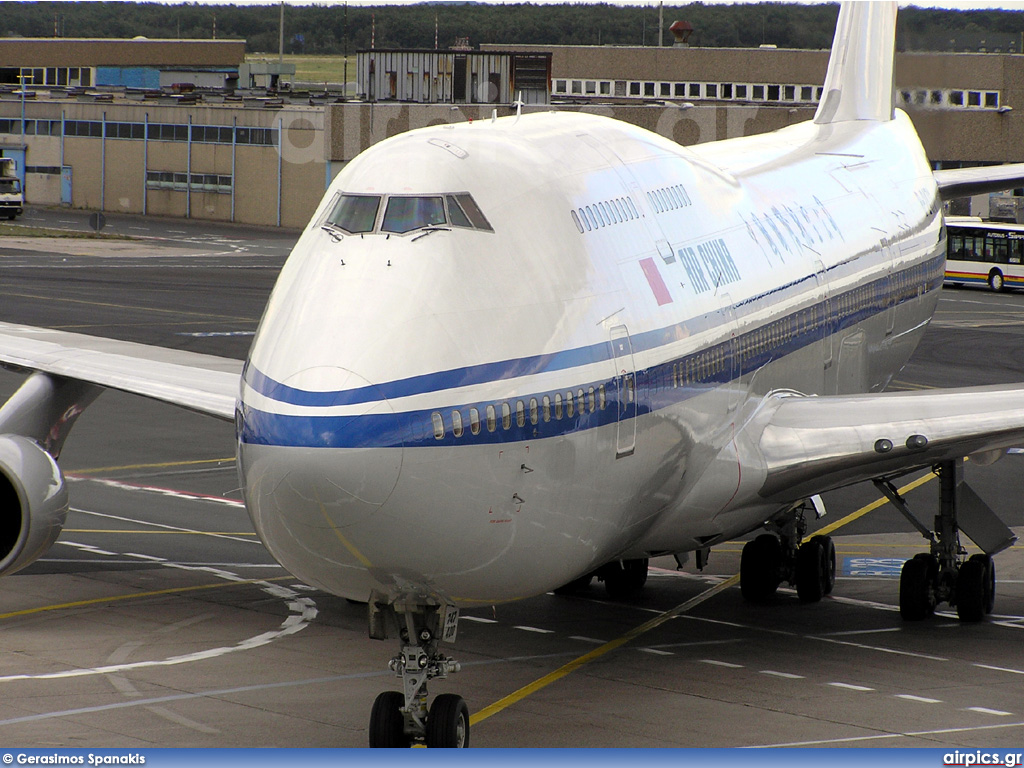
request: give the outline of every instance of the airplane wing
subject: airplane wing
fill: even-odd
[[[745,466],[760,466],[758,499],[787,505],[830,490],[868,480],[885,482],[914,471],[969,458],[980,464],[992,463],[1013,446],[1024,444],[1024,384],[924,391],[806,398],[789,392],[768,394],[744,430],[748,439],[736,444]],[[989,555],[1012,545],[1018,538],[994,512],[961,480],[958,527]],[[904,504],[897,505],[905,515],[909,513]]]
[[[791,501],[858,482],[933,466],[940,462],[972,455],[985,464],[999,457],[1007,448],[1024,444],[1024,384],[1008,386],[990,386],[937,390],[841,396],[811,397],[769,395],[755,419],[765,424],[757,443],[764,462],[765,479],[759,495],[770,500]]]
[[[1006,190],[1024,186],[1024,163],[942,170],[933,171],[933,176],[939,188],[940,196],[944,200]]]
[[[178,350],[46,329],[0,323],[0,366],[36,371],[148,397],[226,420],[233,420],[242,367],[241,361]]]

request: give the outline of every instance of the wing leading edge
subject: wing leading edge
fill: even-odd
[[[242,367],[241,361],[184,351],[59,331],[0,323],[0,364],[145,396],[226,420],[233,420]]]
[[[938,186],[940,195],[943,200],[1002,191],[1024,186],[1024,163],[942,170],[933,171],[933,176]]]
[[[759,495],[766,499],[783,501],[794,500],[862,481],[910,471],[971,455],[991,462],[1012,446],[1024,444],[1024,384],[1008,386],[989,386],[954,389],[842,396],[812,397],[769,395],[759,420],[764,424],[757,442],[766,473]]]

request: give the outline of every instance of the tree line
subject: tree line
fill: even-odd
[[[656,45],[658,36],[658,3],[627,5],[577,2],[555,5],[448,2],[369,6],[335,2],[329,5],[285,4],[285,53],[324,55],[369,48],[372,39],[377,48],[436,48],[448,49],[458,38],[469,38],[470,44],[631,45]],[[202,38],[245,39],[250,52],[278,51],[280,5],[214,5],[191,2],[172,4],[145,2],[46,2],[0,2],[0,35],[10,37],[129,38],[141,35],[150,38]],[[713,47],[755,47],[764,43],[790,48],[821,49],[830,47],[839,5],[812,5],[781,3],[711,4],[695,3],[664,6],[664,45],[673,43],[667,28],[674,20],[685,20],[695,28],[690,45]],[[903,50],[962,50],[964,45],[1019,52],[1024,41],[1024,11],[988,10],[963,11],[911,7],[900,10],[897,46]]]

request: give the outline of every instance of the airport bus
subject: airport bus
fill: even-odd
[[[947,217],[947,259],[945,271],[945,284],[954,286],[967,285],[987,285],[994,291],[1024,287],[1024,225],[983,221],[974,217]]]

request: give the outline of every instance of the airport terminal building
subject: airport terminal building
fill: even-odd
[[[391,74],[372,88],[375,98],[344,102],[336,94],[258,91],[237,86],[244,44],[239,41],[193,41],[187,66],[167,52],[186,46],[178,41],[115,41],[137,56],[117,69],[100,56],[99,40],[79,49],[66,40],[20,48],[0,39],[0,154],[17,158],[28,203],[289,227],[303,227],[330,181],[356,154],[377,141],[411,128],[514,113],[502,80],[489,90],[502,99],[437,99],[438,89],[423,89],[429,100],[392,86]],[[587,110],[626,120],[686,144],[764,132],[812,117],[829,57],[825,50],[500,46],[523,61],[541,61],[548,73],[548,104],[526,104],[523,109]],[[977,53],[904,53],[896,57],[897,101],[913,118],[929,156],[940,167],[1024,161],[1024,55]],[[422,57],[391,57],[418,71],[418,84],[424,79]],[[400,85],[411,78],[396,68],[393,81]],[[203,85],[211,76],[220,86]]]

